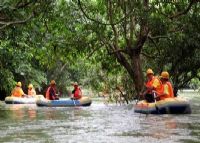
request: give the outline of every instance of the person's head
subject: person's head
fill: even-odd
[[[78,87],[78,83],[76,82],[73,83],[74,88],[77,88]]]
[[[55,86],[56,84],[55,80],[51,80],[50,85],[51,86]]]
[[[33,87],[32,83],[31,85],[30,83],[28,86],[28,89],[32,89]]]
[[[22,83],[21,82],[17,82],[16,86],[19,87],[23,86],[22,85]]]
[[[152,79],[154,75],[154,74],[153,70],[149,68],[148,70],[147,68],[146,75],[148,79]]]
[[[161,81],[164,82],[168,81],[169,79],[169,73],[167,71],[163,71],[161,74]]]

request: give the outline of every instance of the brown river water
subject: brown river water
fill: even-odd
[[[115,104],[107,105],[100,101],[94,101],[90,107],[52,107],[54,108],[46,107],[38,107],[35,105],[8,105],[3,102],[0,102],[0,142],[4,142],[9,143],[13,142],[26,143],[32,142],[39,143],[92,143],[195,143],[200,142],[200,93],[190,91],[180,92],[180,96],[187,98],[190,101],[192,109],[192,114],[186,115],[147,115],[136,113],[134,113],[133,105],[135,102],[129,105],[124,105],[120,106]]]

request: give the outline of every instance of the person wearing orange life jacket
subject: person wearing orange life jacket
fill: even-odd
[[[172,85],[169,80],[169,73],[167,71],[163,71],[161,74],[161,80],[163,88],[163,92],[162,93],[158,93],[156,98],[159,100],[162,100],[166,98],[174,98],[174,95]]]
[[[28,87],[28,96],[31,97],[35,97],[36,96],[36,92],[32,84],[29,84]]]
[[[162,89],[162,84],[159,78],[155,76],[154,77],[154,73],[152,69],[148,69],[146,72],[147,78],[147,82],[145,84],[146,90],[143,94],[143,95],[147,102],[155,102],[154,95],[155,97],[154,93],[158,94],[161,93],[162,93],[163,87]]]
[[[74,99],[77,100],[81,98],[82,96],[82,92],[77,82],[76,82],[72,84],[74,86],[74,90],[72,91],[73,97],[70,99]]]
[[[56,89],[56,84],[55,80],[51,80],[50,85],[47,90],[46,93],[46,99],[51,100],[59,100],[58,96],[57,98]]]
[[[23,92],[22,87],[21,89],[22,83],[21,82],[17,82],[17,83],[14,89],[13,89],[11,94],[13,94],[10,96],[17,97],[23,97],[28,96]]]

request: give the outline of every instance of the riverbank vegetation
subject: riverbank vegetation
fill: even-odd
[[[171,2],[142,0],[140,1],[129,0],[125,1],[121,0],[112,1],[106,0],[58,0],[54,1],[50,0],[2,0],[0,3],[0,83],[1,100],[8,96],[16,81],[22,81],[24,91],[29,83],[34,84],[38,91],[43,94],[51,79],[55,79],[60,92],[66,94],[71,82],[76,81],[80,83],[85,88],[98,92],[110,93],[118,90],[127,100],[131,100],[141,92],[145,78],[145,72],[147,68],[151,67],[156,74],[160,74],[163,69],[169,71],[175,90],[186,87],[191,87],[198,88],[200,75],[200,23],[200,5],[198,0],[173,1]]]

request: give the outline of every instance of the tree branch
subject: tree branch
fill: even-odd
[[[188,13],[193,5],[194,4],[200,2],[199,0],[191,0],[188,6],[184,11],[180,12],[177,13],[169,17],[171,19],[177,18]]]
[[[1,30],[11,25],[18,24],[26,23],[29,19],[30,20],[34,15],[34,11],[29,17],[23,20],[21,20],[6,22],[0,21],[0,24],[4,26],[1,26],[0,29]]]
[[[157,57],[155,56],[150,56],[150,54],[147,54],[143,52],[141,52],[142,55],[148,58],[155,59]]]
[[[119,24],[125,20],[128,15],[130,15],[133,11],[132,10],[128,12],[130,13],[127,14],[127,16],[126,15],[122,18],[116,22],[110,23],[104,23],[95,19],[90,17],[84,10],[84,8],[83,8],[81,3],[80,0],[78,0],[78,5],[81,11],[86,18],[87,16],[87,20],[88,19],[99,24],[104,25],[115,25]]]
[[[137,38],[136,45],[135,49],[134,49],[136,53],[133,53],[139,55],[139,53],[140,53],[143,46],[147,38],[149,31],[148,22],[146,17],[145,17],[141,19],[141,26],[139,36]],[[148,9],[149,0],[144,0],[144,8],[147,12],[146,14],[148,14]]]
[[[154,38],[153,40],[151,36],[148,36],[148,38],[154,45],[158,51],[159,55],[161,55],[161,53],[155,41],[154,42]]]
[[[155,39],[165,38],[169,38],[169,36],[164,35],[160,35],[158,36],[153,36],[155,37],[149,36],[148,37],[148,38]]]
[[[114,24],[113,26],[113,17],[112,4],[110,0],[107,5],[108,13],[109,20],[111,24],[111,27],[113,31],[114,35],[114,44],[115,46],[114,45],[115,49],[119,50],[118,49],[118,33],[116,28]]]
[[[31,0],[27,2],[25,2],[19,1],[15,7],[14,6],[14,10],[20,9],[26,7],[32,3],[36,3],[38,1],[36,0]]]
[[[119,50],[115,50],[110,53],[113,54],[118,52],[122,52],[126,54],[127,54],[127,50],[123,49],[117,49]]]
[[[101,45],[99,48],[98,46],[94,49],[87,55],[87,59],[90,57],[97,51],[103,47],[103,45],[104,44],[100,43]]]

